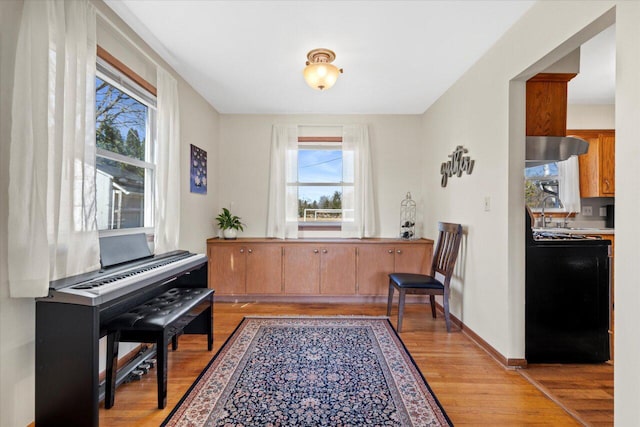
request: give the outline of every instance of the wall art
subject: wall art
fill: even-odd
[[[460,145],[455,148],[452,154],[447,156],[452,160],[442,163],[441,168],[441,173],[442,177],[441,182],[441,187],[446,187],[449,177],[455,176],[461,177],[463,172],[471,174],[474,166],[475,160],[471,160],[470,156],[465,156],[463,155],[469,151]]]
[[[192,193],[207,194],[207,152],[199,148],[194,145],[190,145],[191,149],[190,164],[190,190]]]

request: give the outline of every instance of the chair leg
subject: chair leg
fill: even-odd
[[[390,316],[391,314],[392,306],[393,302],[394,286],[392,282],[390,280],[389,287],[388,299],[387,312],[387,316]]]
[[[107,359],[105,377],[106,382],[105,387],[105,409],[110,409],[114,405],[116,382],[117,366],[120,334],[119,330],[114,332],[110,332],[107,336],[107,346],[106,355]]]
[[[403,289],[399,289],[399,297],[398,310],[398,314],[397,331],[398,333],[402,331],[402,324],[404,311],[405,299],[405,290]]]
[[[431,308],[432,316],[435,320],[436,316],[436,310],[435,295],[429,295],[430,300],[430,304]]]
[[[443,297],[443,308],[445,319],[446,326],[448,334],[450,331],[451,333],[451,323],[449,311],[449,296],[447,292],[446,291]]]
[[[167,392],[167,380],[168,350],[169,338],[164,331],[157,339],[157,380],[158,408],[162,409],[166,406]]]

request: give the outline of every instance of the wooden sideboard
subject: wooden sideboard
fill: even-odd
[[[209,287],[216,289],[216,301],[347,301],[358,302],[385,301],[388,293],[388,273],[399,272],[430,273],[431,260],[433,251],[433,241],[429,239],[406,240],[377,238],[373,239],[304,239],[288,240],[257,238],[247,238],[232,240],[213,238],[207,240],[207,249],[209,261]]]

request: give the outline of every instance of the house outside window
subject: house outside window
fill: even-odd
[[[97,62],[96,85],[96,196],[98,229],[102,231],[124,229],[149,229],[153,227],[155,174],[154,153],[156,121],[156,101],[154,96],[123,73],[99,57]]]

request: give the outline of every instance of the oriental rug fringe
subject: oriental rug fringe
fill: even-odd
[[[240,324],[165,421],[162,426],[354,426],[364,425],[405,426],[450,426],[451,422],[387,318],[365,317],[246,317]]]

